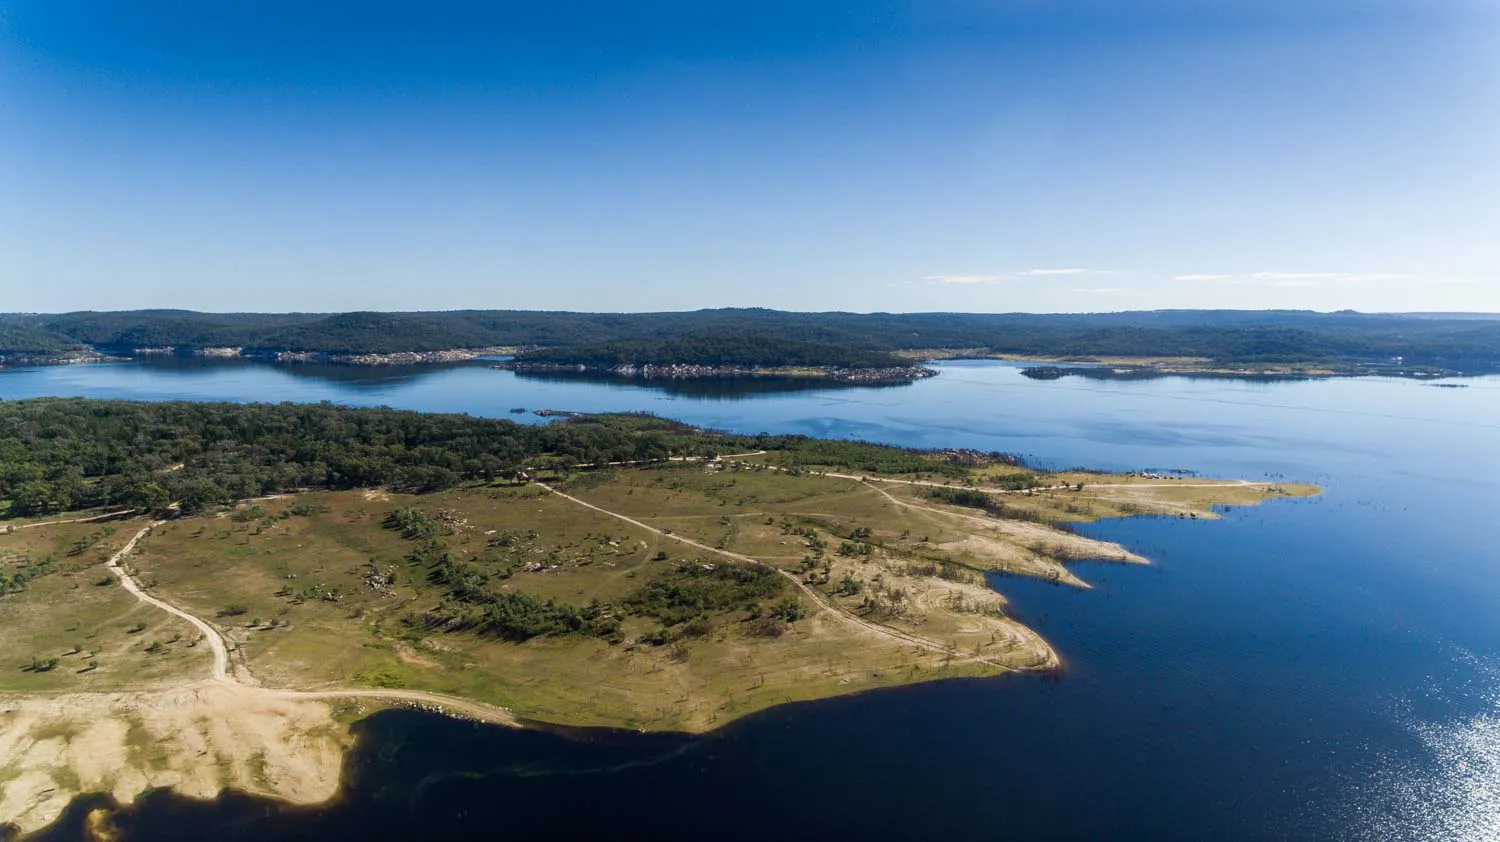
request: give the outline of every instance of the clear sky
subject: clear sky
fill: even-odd
[[[159,307],[272,311],[489,308],[636,310],[734,306],[854,310],[1081,311],[1191,307],[1500,311],[1500,4],[1483,0],[619,0],[513,2],[272,0],[0,0],[0,312]]]

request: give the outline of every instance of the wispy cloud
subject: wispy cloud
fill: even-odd
[[[1234,275],[1224,274],[1202,273],[1200,274],[1184,274],[1175,276],[1172,280],[1182,282],[1222,282],[1234,280]]]
[[[1324,280],[1310,279],[1293,279],[1274,280],[1273,285],[1277,287],[1288,288],[1299,288],[1318,287],[1324,284]]]
[[[1267,272],[1258,272],[1251,275],[1253,279],[1275,282],[1308,281],[1319,281],[1332,280],[1341,277],[1341,273],[1319,272],[1292,272],[1271,271]]]
[[[1065,267],[1059,268],[1031,268],[1003,274],[961,273],[947,273],[924,276],[921,280],[929,284],[948,285],[973,285],[994,284],[1019,281],[1023,280],[1068,277],[1117,275],[1123,273],[1117,270]]]
[[[1106,275],[1117,274],[1116,270],[1081,268],[1034,268],[1021,271],[1018,275],[1024,277],[1074,276],[1079,275]]]
[[[973,274],[941,274],[923,277],[923,280],[929,283],[944,285],[974,285],[999,283],[1007,280],[1007,276],[997,275]]]

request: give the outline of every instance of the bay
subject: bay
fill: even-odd
[[[1045,466],[1193,471],[1201,475],[1307,481],[1327,489],[1320,497],[1231,510],[1217,523],[1137,517],[1083,528],[1154,559],[1149,569],[1080,563],[1086,592],[1008,576],[991,581],[1059,651],[1067,667],[1062,677],[943,682],[777,708],[701,737],[486,728],[406,711],[383,712],[363,722],[341,802],[297,810],[243,796],[200,804],[159,792],[120,816],[130,838],[450,838],[535,835],[766,838],[1500,839],[1500,558],[1492,518],[1500,493],[1500,376],[1450,381],[1461,389],[1388,378],[1256,382],[1198,378],[1033,381],[1003,362],[943,362],[937,378],[886,388],[836,388],[804,383],[659,383],[526,377],[476,364],[411,368],[316,367],[165,359],[140,362],[0,370],[0,399],[64,395],[152,400],[329,401],[544,421],[512,410],[642,411],[739,432],[792,432],[920,446],[1009,451]],[[84,802],[43,838],[77,838]]]

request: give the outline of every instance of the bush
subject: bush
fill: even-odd
[[[452,530],[440,519],[418,509],[407,507],[401,507],[392,511],[383,522],[386,527],[400,532],[403,538],[431,540],[441,535],[449,534]]]
[[[685,638],[692,638],[705,637],[711,633],[713,629],[713,625],[710,619],[705,615],[700,615],[686,622],[681,629],[681,636]]]
[[[758,563],[710,563],[695,561],[676,565],[673,569],[658,576],[625,598],[622,604],[633,613],[654,617],[669,626],[689,621],[709,611],[735,610],[754,602],[774,597],[782,593],[786,586],[785,579],[771,566]]]
[[[785,631],[786,625],[776,616],[764,616],[747,621],[745,625],[748,634],[756,637],[771,638],[780,637]]]

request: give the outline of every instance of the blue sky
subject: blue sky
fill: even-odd
[[[1500,311],[1500,8],[1466,0],[988,0],[681,2],[426,2],[0,0],[0,311],[159,307],[258,311],[489,308],[637,310],[733,306],[852,310],[1077,311],[1194,307]]]

